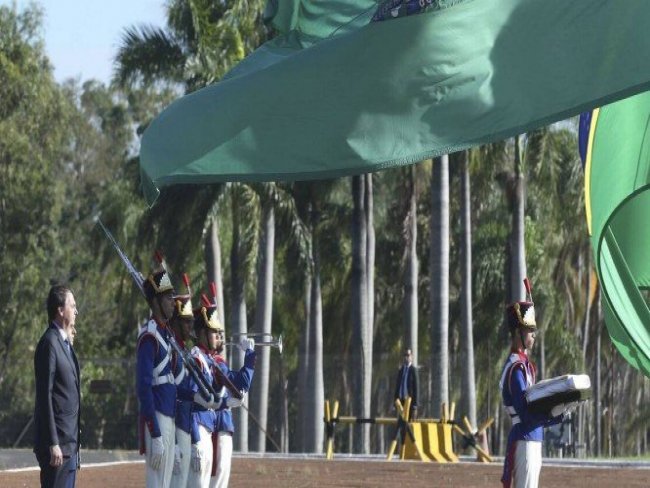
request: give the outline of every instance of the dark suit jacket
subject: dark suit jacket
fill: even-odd
[[[415,367],[412,365],[408,367],[407,380],[407,390],[409,395],[412,399],[411,407],[413,408],[417,407],[418,401],[418,380],[417,371]],[[403,403],[405,399],[400,397],[400,386],[402,379],[403,371],[407,366],[402,365],[398,372],[394,396],[394,399],[398,399]]]
[[[34,418],[35,428],[35,436],[34,451],[37,455],[49,456],[49,447],[58,443],[64,456],[76,455],[79,445],[80,423],[80,398],[79,365],[73,349],[68,355],[64,341],[56,325],[50,324],[38,343],[35,353],[34,360],[36,387],[36,398]]]

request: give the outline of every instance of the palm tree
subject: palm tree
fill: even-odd
[[[461,246],[461,330],[460,336],[462,353],[461,354],[461,411],[466,413],[472,425],[477,426],[474,354],[472,308],[472,241],[470,179],[468,156],[467,151],[463,151],[458,154],[461,166],[461,225],[462,229]]]
[[[512,221],[511,234],[508,243],[508,253],[510,266],[509,281],[509,291],[508,302],[512,302],[525,299],[525,295],[523,283],[523,279],[527,276],[526,267],[526,255],[524,235],[525,223],[525,181],[520,148],[520,137],[515,135],[514,142],[514,170],[508,193],[510,206],[512,214]]]
[[[321,282],[321,251],[320,247],[324,204],[335,183],[334,179],[328,181],[298,183],[293,186],[292,193],[297,210],[301,215],[302,221],[306,222],[309,238],[303,237],[294,241],[305,243],[301,247],[307,251],[305,271],[305,285],[306,297],[305,301],[306,323],[300,342],[298,381],[299,410],[298,415],[298,448],[305,452],[321,453],[323,448],[323,423],[325,394],[324,389],[323,364],[323,306]],[[298,226],[293,224],[294,230]]]
[[[448,155],[444,155],[433,160],[431,187],[432,206],[431,219],[430,281],[431,285],[431,340],[432,408],[436,409],[443,403],[448,403],[449,395],[449,355],[448,338],[449,316],[449,181]]]
[[[418,365],[418,289],[419,263],[417,253],[417,200],[416,177],[416,165],[407,168],[408,173],[406,198],[408,199],[408,207],[404,224],[405,258],[404,289],[404,298],[406,347],[411,349],[413,364]]]
[[[114,80],[119,86],[131,86],[138,83],[149,84],[162,82],[183,85],[187,93],[217,81],[244,57],[265,41],[268,32],[262,21],[263,0],[250,0],[246,2],[213,2],[209,0],[171,0],[167,5],[167,27],[163,28],[149,25],[126,27],[115,61]]]
[[[271,336],[271,321],[272,313],[274,250],[275,238],[275,213],[272,199],[263,199],[262,210],[260,247],[258,254],[258,263],[257,300],[255,314],[255,332],[263,333],[267,339]],[[267,426],[270,363],[270,348],[264,347],[259,349],[256,364],[257,373],[252,388],[252,400],[251,409],[258,420],[262,429],[266,430]],[[265,452],[265,437],[260,429],[251,429],[253,450],[259,452]]]
[[[210,221],[208,218],[208,227],[206,233],[204,248],[204,257],[206,264],[208,282],[217,284],[217,301],[220,323],[225,324],[225,314],[223,290],[223,279],[221,259],[221,248],[219,236],[219,232],[218,217],[215,213]]]
[[[368,335],[368,254],[367,235],[366,192],[365,175],[352,176],[352,189],[353,205],[352,238],[353,249],[352,260],[352,282],[351,303],[353,334],[353,346],[354,386],[356,393],[354,397],[355,411],[356,415],[366,418],[370,417],[370,400],[366,385],[372,373],[371,336]],[[361,424],[356,428],[355,445],[355,452],[369,453],[370,434],[369,425]]]

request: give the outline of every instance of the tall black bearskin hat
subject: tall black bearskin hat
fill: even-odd
[[[183,274],[183,281],[186,287],[187,294],[182,294],[174,295],[174,300],[175,304],[174,313],[175,316],[184,319],[191,319],[194,317],[193,312],[191,298],[191,291],[189,278],[187,274]]]
[[[515,302],[507,306],[506,311],[506,318],[507,325],[510,331],[514,330],[518,328],[537,329],[534,306],[532,299],[531,286],[528,278],[524,278],[524,283],[528,300]]]
[[[143,286],[147,299],[150,300],[155,296],[174,290],[164,259],[160,251],[156,251],[155,258],[158,264],[157,265],[144,282]]]
[[[213,299],[210,301],[206,295],[202,293],[201,300],[201,306],[194,310],[194,327],[197,332],[204,327],[216,331],[225,332],[223,325],[220,321],[219,317],[216,297],[217,293],[216,285],[213,281],[210,286]]]

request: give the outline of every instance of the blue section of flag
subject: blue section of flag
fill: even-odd
[[[400,17],[422,13],[432,7],[438,7],[439,0],[385,0],[379,7],[373,16],[372,21],[382,21]]]
[[[592,116],[592,112],[590,110],[589,112],[585,112],[580,115],[579,124],[579,133],[578,146],[580,155],[583,165],[583,169],[584,169],[586,161],[588,146],[590,129]]]

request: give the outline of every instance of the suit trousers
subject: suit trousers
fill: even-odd
[[[74,488],[76,482],[77,462],[77,457],[76,453],[68,457],[64,457],[62,466],[58,467],[53,467],[49,465],[51,457],[49,452],[36,455],[40,470],[40,482],[42,488]]]
[[[149,430],[145,428],[146,467],[146,488],[170,488],[174,461],[175,429],[175,422],[174,418],[164,415],[156,410],[156,416],[161,433],[164,446],[164,451],[162,461],[158,470],[154,470],[151,466],[151,436]]]

